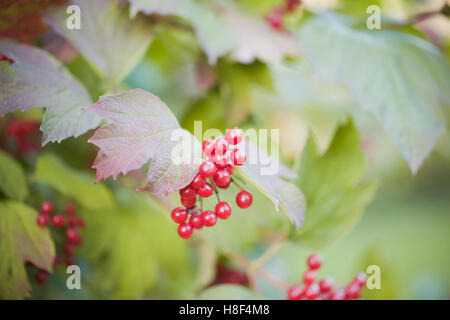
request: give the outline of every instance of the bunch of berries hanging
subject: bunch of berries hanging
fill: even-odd
[[[179,224],[178,231],[179,236],[185,239],[189,238],[195,229],[200,229],[204,226],[211,227],[216,224],[217,218],[226,219],[230,217],[232,209],[229,203],[225,201],[220,201],[219,192],[219,188],[226,189],[230,186],[231,182],[237,185],[240,191],[236,196],[236,202],[239,207],[244,209],[249,207],[252,203],[253,199],[251,193],[243,189],[232,179],[234,170],[234,166],[242,166],[246,161],[246,155],[237,145],[243,140],[243,134],[239,129],[235,128],[227,131],[225,137],[220,137],[214,140],[208,139],[203,142],[202,147],[204,157],[204,161],[200,166],[199,171],[190,184],[179,191],[181,200],[182,207],[178,207],[173,210],[171,214],[173,221]],[[215,211],[209,210],[203,211],[202,199],[210,197],[214,192],[217,196],[218,202],[215,207]],[[200,202],[200,207],[197,207],[197,202]]]
[[[366,281],[366,274],[363,272],[357,274],[351,283],[346,286],[336,286],[333,279],[329,277],[324,278],[318,282],[316,282],[316,271],[322,266],[323,258],[319,255],[314,254],[309,256],[307,260],[308,269],[304,273],[302,283],[291,286],[288,290],[287,295],[288,293],[287,300],[318,300],[316,299],[324,300],[351,300],[359,298]]]
[[[74,265],[73,257],[75,253],[75,248],[82,244],[82,238],[78,231],[78,227],[85,228],[85,221],[80,217],[76,215],[75,208],[72,203],[67,203],[65,209],[66,215],[54,212],[54,206],[52,202],[47,200],[42,203],[40,207],[40,214],[37,218],[37,224],[42,227],[52,226],[57,230],[65,228],[65,241],[62,245],[62,249],[64,253],[66,265]],[[36,281],[41,284],[43,284],[47,281],[48,273],[44,270],[39,270],[36,276]],[[54,262],[54,267],[62,262],[62,255],[56,254]]]

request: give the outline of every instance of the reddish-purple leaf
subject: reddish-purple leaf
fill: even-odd
[[[97,171],[96,180],[105,179],[112,175],[115,180],[120,173],[125,175],[132,170],[138,169],[151,160],[147,176],[148,184],[146,188],[150,192],[167,194],[180,189],[190,183],[198,170],[202,153],[200,143],[188,132],[180,128],[178,121],[168,107],[157,97],[141,89],[134,89],[109,96],[101,97],[99,101],[86,109],[105,119],[112,123],[97,130],[89,141],[101,148],[93,165]],[[178,161],[177,156],[184,152],[184,161]]]

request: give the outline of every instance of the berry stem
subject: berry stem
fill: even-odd
[[[213,190],[217,198],[218,202],[222,201],[220,199],[220,198],[217,187],[214,182],[213,179],[210,179],[211,185],[213,186]]]
[[[231,179],[231,182],[237,186],[241,191],[242,191],[246,190],[244,189],[233,179]]]

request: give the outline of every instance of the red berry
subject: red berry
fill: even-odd
[[[242,141],[243,137],[242,131],[237,128],[235,128],[228,130],[226,133],[226,138],[227,142],[231,145],[236,145],[240,143]]]
[[[234,165],[232,164],[227,164],[226,168],[225,169],[230,173],[228,174],[232,175],[234,171]]]
[[[205,185],[206,182],[204,177],[202,176],[203,175],[197,174],[193,180],[190,185],[190,187],[197,190]]]
[[[192,234],[193,232],[193,228],[191,224],[189,223],[184,222],[178,226],[178,233],[180,237],[184,239],[188,239]]]
[[[11,59],[4,55],[0,53],[0,61],[6,61],[11,64],[14,63],[14,60]]]
[[[226,168],[226,167],[229,162],[229,158],[228,154],[224,154],[216,153],[214,157],[214,163],[217,168],[222,169]]]
[[[197,193],[198,192],[194,189],[190,187],[185,187],[179,191],[181,198],[191,199],[196,197]]]
[[[203,227],[202,220],[200,216],[200,214],[192,214],[189,220],[189,222],[192,226],[193,228],[197,229],[201,229]]]
[[[217,216],[218,217],[222,219],[227,219],[231,214],[231,207],[227,202],[223,201],[222,201],[218,203],[217,204],[215,207],[215,213]]]
[[[225,138],[221,137],[217,138],[214,145],[215,153],[215,155],[219,154],[222,155],[226,154],[227,151],[229,146],[227,141]]]
[[[332,278],[327,277],[327,278],[322,279],[319,283],[320,289],[321,289],[321,293],[329,293],[332,288],[334,284],[334,282]]]
[[[303,282],[308,285],[313,283],[314,282],[316,278],[316,274],[315,271],[311,270],[308,270],[304,272],[303,277]]]
[[[339,290],[330,294],[328,298],[330,300],[344,300],[346,299],[346,295],[345,290],[341,290],[343,289]]]
[[[310,255],[307,260],[307,264],[311,270],[316,270],[320,268],[322,264],[323,260],[322,256],[317,254],[312,254],[314,255]]]
[[[45,284],[47,280],[48,274],[45,270],[40,270],[36,275],[36,281],[40,284]]]
[[[366,273],[362,272],[361,272],[357,274],[354,279],[353,282],[357,283],[360,287],[363,287],[365,285],[367,277]]]
[[[206,198],[212,195],[213,191],[212,185],[208,183],[204,183],[206,184],[201,188],[198,191],[198,193],[201,197]]]
[[[195,206],[197,199],[195,198],[189,199],[191,198],[182,198],[181,200],[181,204],[186,208],[190,208],[194,206]]]
[[[303,286],[299,285],[292,285],[288,290],[288,294],[287,299],[290,300],[300,300],[303,296],[304,290]]]
[[[211,139],[205,139],[202,144],[202,148],[203,152],[206,157],[211,157],[214,155],[215,149],[215,141]]]
[[[226,170],[217,170],[213,178],[214,183],[219,187],[222,188],[226,188],[229,186],[231,179],[229,172]]]
[[[202,221],[202,223],[204,226],[211,227],[215,225],[217,220],[217,216],[216,215],[213,211],[208,210],[203,212],[202,212],[200,216]]]
[[[361,289],[358,283],[352,282],[351,284],[347,286],[345,290],[346,296],[347,298],[352,299],[358,299],[360,295],[360,291]]]
[[[272,26],[271,27],[278,30],[282,28],[283,24],[282,17],[282,11],[280,10],[274,9],[276,10],[273,10],[268,14],[266,18],[268,23]]]
[[[53,203],[49,201],[45,201],[41,204],[40,208],[41,214],[46,215],[48,215],[52,213],[53,209]]]
[[[70,216],[68,222],[68,223],[70,227],[74,227],[78,225],[78,217],[74,216]]]
[[[243,165],[246,161],[246,156],[244,152],[242,150],[238,149],[233,149],[230,156],[230,159],[234,165],[240,166]]]
[[[178,208],[173,209],[171,213],[171,217],[174,222],[179,223],[185,222],[188,216],[187,210],[185,208],[181,207],[176,207]]]
[[[309,300],[313,300],[317,298],[320,294],[320,288],[318,284],[317,283],[313,283],[307,287],[304,292],[305,298]]]
[[[66,222],[64,216],[60,214],[55,214],[52,218],[52,223],[54,227],[59,228],[64,226]]]
[[[65,262],[67,266],[69,266],[74,264],[74,261],[72,257],[66,257]]]
[[[66,256],[70,257],[73,256],[74,252],[75,252],[75,248],[73,244],[67,243],[64,247],[64,251],[66,255]]]
[[[214,163],[210,161],[207,161],[203,162],[199,169],[199,172],[205,179],[210,177],[214,176],[214,175],[216,171],[216,167]]]
[[[81,238],[77,230],[78,229],[72,228],[68,228],[66,231],[66,237],[69,243],[76,245],[80,243],[81,239]]]
[[[47,215],[42,214],[37,217],[37,224],[42,227],[43,227],[47,225],[49,221],[49,219],[48,215]]]
[[[67,203],[65,209],[66,213],[70,216],[75,214],[75,207],[73,203]]]
[[[301,0],[286,0],[286,8],[288,11],[292,11],[301,4]]]
[[[244,209],[249,207],[252,203],[253,199],[251,193],[247,192],[249,191],[241,190],[236,196],[236,202],[239,207]]]

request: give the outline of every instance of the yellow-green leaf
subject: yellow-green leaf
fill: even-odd
[[[7,154],[0,150],[0,190],[9,198],[17,200],[23,200],[28,194],[28,189],[24,173],[20,165],[11,157]]]

